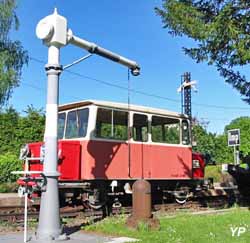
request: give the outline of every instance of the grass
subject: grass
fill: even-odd
[[[205,167],[205,177],[208,178],[213,178],[214,182],[221,182],[223,180],[223,176],[221,172],[221,165],[209,165]]]
[[[7,193],[16,192],[18,188],[18,184],[15,182],[11,182],[13,183],[1,183],[0,186],[0,193]]]
[[[250,236],[250,212],[245,210],[237,209],[237,208],[225,214],[207,215],[192,215],[185,213],[178,215],[174,218],[160,218],[160,222],[161,226],[160,230],[150,231],[145,225],[141,224],[138,230],[129,229],[125,226],[126,218],[125,216],[112,217],[91,225],[84,227],[84,230],[102,233],[110,235],[131,237],[139,239],[144,243],[193,243],[237,243],[239,242],[244,243],[249,242]],[[230,227],[240,227],[240,226],[248,228],[247,229],[246,233],[242,234],[238,237],[232,235]]]

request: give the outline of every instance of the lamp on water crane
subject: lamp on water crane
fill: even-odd
[[[91,53],[99,55],[110,60],[121,64],[129,68],[134,76],[140,75],[140,66],[134,61],[126,58],[85,40],[73,35],[73,33],[67,26],[67,19],[64,17],[59,15],[55,9],[54,13],[40,20],[36,28],[37,37],[42,40],[45,45],[48,46],[48,63],[45,67],[48,78],[47,93],[46,116],[45,133],[44,138],[45,142],[44,161],[43,173],[47,180],[46,190],[42,191],[38,228],[37,227],[36,237],[39,242],[47,242],[51,240],[62,240],[67,238],[62,233],[60,221],[59,207],[58,180],[59,174],[57,170],[58,157],[57,150],[57,132],[58,110],[58,100],[59,94],[58,87],[59,77],[63,69],[60,63],[60,48],[70,44],[74,45],[86,50]]]

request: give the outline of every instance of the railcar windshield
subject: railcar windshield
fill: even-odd
[[[61,139],[63,138],[68,139],[84,137],[86,136],[88,124],[89,111],[88,107],[84,109],[75,110],[69,111],[66,116],[66,112],[60,113],[59,112],[58,119],[58,138]]]
[[[182,120],[182,144],[185,145],[189,145],[191,143],[190,138],[190,131],[189,124],[187,120]]]
[[[64,131],[65,125],[66,115],[64,111],[63,113],[59,113],[58,116],[58,139],[62,139],[64,135]]]

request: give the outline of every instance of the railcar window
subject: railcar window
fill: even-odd
[[[144,142],[148,141],[148,119],[146,115],[138,114],[134,114],[133,117],[133,137],[134,141],[140,141]]]
[[[171,144],[180,144],[180,121],[177,119],[162,117],[156,116],[152,116],[151,130],[152,134],[152,141],[155,142],[159,142]]]
[[[107,138],[112,137],[112,110],[102,109],[98,109],[96,125],[96,137]]]
[[[88,121],[89,109],[82,109],[80,110],[76,110],[68,112],[67,119],[66,130],[65,134],[65,138],[69,138],[67,139],[73,138],[77,138],[86,136],[87,128]]]
[[[66,132],[65,137],[68,138],[76,138],[78,135],[78,128],[77,119],[77,115],[76,111],[70,111],[67,116]]]
[[[128,119],[128,112],[99,108],[97,113],[96,130],[96,137],[113,139],[122,140],[127,140]]]
[[[78,110],[78,119],[79,127],[78,136],[81,137],[85,137],[87,132],[88,120],[89,113],[89,109],[80,109],[82,110]]]
[[[59,113],[58,116],[58,139],[62,139],[64,135],[65,121],[65,117],[66,117],[65,113]]]
[[[185,145],[189,145],[190,143],[190,135],[189,128],[189,124],[187,120],[183,120],[182,123],[182,144]]]

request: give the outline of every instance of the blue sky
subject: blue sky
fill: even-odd
[[[161,108],[180,112],[180,96],[177,92],[182,74],[187,71],[191,72],[193,80],[198,80],[198,93],[193,93],[193,101],[192,114],[200,119],[209,122],[207,127],[209,131],[219,133],[223,132],[224,126],[236,117],[249,115],[249,106],[242,101],[239,94],[223,81],[214,68],[205,64],[197,64],[183,53],[182,46],[191,47],[194,43],[186,38],[173,38],[163,29],[160,17],[155,15],[154,6],[161,6],[161,0],[146,1],[142,0],[133,1],[117,0],[104,0],[100,1],[94,0],[73,0],[69,1],[63,0],[58,1],[46,0],[41,1],[25,0],[19,2],[17,12],[20,22],[19,32],[12,32],[12,38],[20,40],[31,58],[28,66],[23,69],[22,81],[20,87],[16,88],[9,103],[22,112],[28,105],[32,104],[38,108],[45,107],[46,97],[46,75],[44,71],[44,64],[33,60],[32,57],[47,62],[47,47],[35,36],[35,29],[39,20],[53,12],[54,7],[58,8],[59,13],[67,18],[69,27],[75,35],[134,60],[141,65],[141,74],[138,78],[131,76],[131,88],[140,91],[158,96],[166,97],[163,99],[131,92],[131,103]],[[102,83],[98,80],[121,86],[127,87],[127,68],[98,56],[93,56],[83,62],[71,68],[70,71],[80,73],[81,77],[65,72],[60,76],[60,104],[87,99],[95,99],[122,102],[127,102],[127,89],[119,89]],[[61,64],[67,64],[87,54],[84,50],[69,45],[61,49]],[[225,108],[217,108],[213,106],[221,106]],[[246,68],[244,73],[249,74]]]

